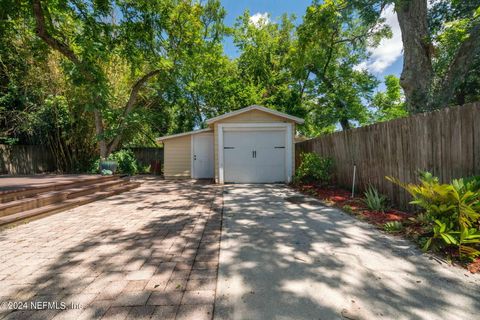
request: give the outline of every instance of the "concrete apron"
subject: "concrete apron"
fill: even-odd
[[[480,277],[473,275],[462,269],[444,264],[421,252],[410,242],[385,234],[337,209],[326,207],[312,198],[306,198],[283,185],[232,185],[225,187],[223,224],[219,270],[214,319],[451,319],[477,319],[480,311]]]

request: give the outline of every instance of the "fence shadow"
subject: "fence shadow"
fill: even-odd
[[[392,238],[338,210],[324,206],[311,200],[298,204],[289,203],[284,200],[293,194],[290,189],[274,186],[261,188],[254,186],[226,187],[222,245],[216,306],[216,316],[221,319],[337,319],[343,316],[352,319],[374,319],[378,318],[395,319],[462,319],[473,318],[480,308],[478,297],[479,279],[470,283],[461,272],[450,272],[445,265],[437,266],[407,241]]]

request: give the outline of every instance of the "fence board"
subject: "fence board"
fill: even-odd
[[[56,167],[56,162],[54,157],[44,146],[30,145],[0,145],[0,174],[21,175],[54,172],[59,171]],[[130,148],[135,155],[138,162],[143,166],[148,166],[154,161],[163,163],[163,148],[133,147],[135,148]]]
[[[417,170],[427,170],[439,177],[442,182],[448,182],[452,179],[474,175],[480,175],[480,103],[473,103],[467,105],[442,109],[434,112],[421,114],[364,127],[338,132],[301,142],[296,144],[296,165],[300,165],[300,153],[305,152],[314,152],[322,156],[328,156],[333,158],[335,162],[334,179],[341,186],[350,188],[352,183],[353,164],[357,164],[357,190],[364,190],[368,184],[372,184],[381,192],[388,196],[398,207],[406,209],[411,207],[407,204],[411,199],[407,193],[386,180],[384,176],[393,176],[404,182],[416,182]]]
[[[56,171],[54,157],[43,146],[27,145],[15,145],[11,146],[7,145],[0,145],[0,173],[2,174],[23,175],[48,172]]]

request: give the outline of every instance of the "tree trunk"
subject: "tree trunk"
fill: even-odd
[[[103,120],[101,113],[102,112],[96,109],[94,111],[94,116],[95,128],[99,146],[100,156],[101,159],[104,160],[108,157],[108,153],[107,146],[105,139],[103,136],[104,133]]]
[[[342,128],[342,130],[347,130],[351,129],[351,126],[349,120],[345,118],[341,119],[340,120],[340,124]]]
[[[105,153],[107,157],[111,153],[116,150],[122,138],[125,127],[125,119],[134,108],[139,92],[142,87],[145,83],[149,81],[149,79],[159,74],[161,71],[160,69],[156,69],[146,74],[136,81],[136,82],[132,88],[129,98],[124,108],[123,115],[122,119],[119,125],[120,132],[116,136],[107,146],[105,143]]]
[[[106,159],[118,146],[122,137],[124,129],[124,120],[133,109],[139,92],[142,87],[148,80],[161,72],[161,69],[156,69],[142,76],[133,86],[128,100],[124,108],[122,121],[119,125],[120,131],[114,139],[109,143],[105,140],[104,133],[105,129],[101,112],[98,108],[94,109],[95,127],[101,159]],[[44,10],[42,6],[41,0],[32,0],[32,8],[36,23],[36,33],[45,43],[53,49],[59,52],[77,66],[84,77],[90,83],[95,84],[97,80],[84,63],[67,44],[59,40],[54,36],[48,32],[45,21]],[[44,9],[48,12],[48,7]]]
[[[427,19],[427,0],[406,0],[404,1],[397,1],[395,8],[401,30],[404,54],[404,60],[402,73],[400,79],[400,83],[404,91],[408,110],[412,113],[416,113],[431,109],[429,105],[433,75],[431,56],[432,47],[429,38]]]

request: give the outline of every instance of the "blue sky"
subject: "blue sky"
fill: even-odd
[[[233,26],[235,20],[238,16],[242,15],[245,10],[249,10],[251,15],[269,13],[271,20],[275,21],[284,13],[293,14],[297,17],[297,21],[300,22],[308,5],[312,4],[312,0],[222,0],[222,3],[227,12],[226,21],[227,26]],[[372,58],[364,64],[359,67],[368,69],[382,81],[385,75],[392,74],[399,76],[402,68],[401,35],[396,16],[391,7],[386,9],[384,15],[387,22],[392,28],[393,38],[384,40],[379,47],[370,49],[372,54]],[[226,54],[233,58],[239,55],[233,43],[231,39],[226,39],[224,45]]]

